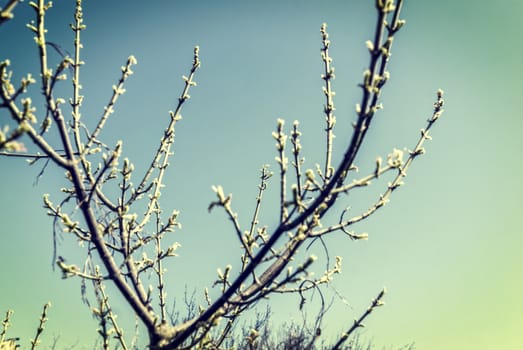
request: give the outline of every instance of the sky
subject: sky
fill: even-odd
[[[407,23],[395,39],[390,65],[391,79],[382,93],[383,111],[379,111],[356,162],[362,175],[372,171],[376,156],[385,157],[394,148],[413,148],[430,114],[438,87],[445,91],[445,111],[426,146],[427,153],[415,161],[402,188],[394,193],[389,204],[354,229],[369,233],[369,241],[351,241],[339,233],[326,238],[330,256],[343,256],[343,271],[327,289],[328,295],[342,294],[347,304],[336,298],[325,323],[328,335],[334,337],[357,318],[383,286],[387,287],[386,305],[371,315],[362,334],[373,341],[376,349],[395,349],[414,342],[417,349],[520,349],[523,324],[522,277],[523,259],[523,232],[520,221],[523,123],[519,105],[522,79],[520,15],[523,3],[513,0],[492,2],[462,1],[405,1],[402,13]],[[217,267],[238,266],[239,248],[226,216],[217,209],[209,214],[206,207],[215,199],[211,185],[222,185],[226,193],[233,193],[233,204],[244,227],[248,225],[257,191],[259,169],[266,163],[276,170],[274,141],[271,135],[281,117],[289,129],[295,119],[300,120],[306,167],[322,162],[324,125],[320,51],[320,25],[327,22],[336,77],[334,83],[337,124],[334,160],[339,159],[350,135],[350,123],[355,120],[354,107],[360,96],[359,84],[368,60],[365,41],[372,38],[375,14],[372,1],[232,1],[85,1],[82,85],[85,98],[82,114],[88,120],[97,120],[129,55],[134,55],[138,62],[103,136],[109,145],[124,140],[124,154],[143,170],[162,133],[183,86],[182,75],[188,75],[194,45],[200,45],[201,67],[177,128],[175,153],[162,197],[163,208],[180,210],[182,229],[175,234],[182,247],[171,269],[174,296],[183,297],[184,290],[200,292],[214,281]],[[44,163],[29,167],[24,160],[0,158],[0,312],[15,310],[8,335],[21,337],[24,347],[34,335],[42,305],[51,300],[48,325],[42,339],[46,346],[59,337],[59,344],[88,349],[97,326],[80,300],[79,280],[63,280],[59,271],[53,271],[52,223],[42,207],[42,194],[50,193],[57,203],[64,174],[48,166],[39,182],[35,181]],[[15,18],[0,27],[0,60],[10,59],[15,79],[36,70],[37,51],[30,31],[24,26],[35,16],[26,1],[14,9]],[[73,21],[74,1],[56,1],[47,18],[49,40],[73,52],[73,36],[68,24]],[[299,298],[277,298],[272,303],[275,322],[302,319],[297,309]],[[356,213],[372,204],[386,185],[387,179],[346,199]],[[276,224],[277,198],[269,194],[262,218],[268,226]],[[59,246],[60,253],[75,259],[76,245],[65,237]],[[0,125],[9,124],[5,111],[0,110]],[[38,102],[39,91],[36,87],[28,93]],[[116,302],[115,310],[125,312],[125,304]],[[274,178],[271,185],[275,194],[278,186]]]

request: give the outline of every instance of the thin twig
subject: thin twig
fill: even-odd
[[[352,325],[346,332],[342,334],[340,338],[337,342],[332,348],[332,350],[338,350],[354,331],[360,327],[364,327],[363,322],[372,312],[376,308],[380,306],[384,305],[382,300],[386,292],[385,288],[380,291],[380,292],[375,299],[374,299],[369,307]]]
[[[10,0],[4,8],[0,8],[0,25],[4,24],[6,22],[14,17],[13,12],[13,11],[17,4],[21,2],[23,0]]]
[[[403,152],[396,150],[396,154],[388,157],[399,157],[399,159],[389,159],[391,163],[386,167],[379,170],[378,175],[388,170],[396,168],[398,172],[393,181],[387,185],[387,189],[372,206],[362,214],[343,221],[338,224],[313,232],[311,236],[320,236],[324,234],[345,228],[357,222],[364,220],[386,204],[387,204],[393,192],[403,184],[402,180],[407,174],[407,172],[415,158],[425,153],[423,146],[426,140],[431,140],[429,133],[434,124],[442,114],[444,102],[443,97],[443,92],[441,89],[437,91],[437,99],[434,105],[434,110],[432,116],[427,120],[427,124],[425,128],[421,130],[421,135],[413,150],[409,152],[408,158],[404,163],[401,159]],[[348,190],[359,184],[354,182],[351,188],[349,185],[339,188]],[[377,177],[376,174],[369,175],[370,178]]]
[[[50,303],[46,303],[43,308],[43,310],[41,316],[39,320],[39,325],[36,332],[35,338],[31,340],[31,350],[34,350],[40,344],[40,340],[39,339],[41,335],[44,330],[45,323],[47,322],[47,312],[48,308],[52,305]]]
[[[334,69],[331,65],[332,59],[329,55],[330,40],[328,38],[329,36],[326,30],[328,24],[324,23],[321,28],[322,40],[323,46],[321,50],[322,61],[324,62],[324,73],[321,77],[325,83],[323,90],[326,100],[324,107],[324,111],[326,118],[326,152],[324,174],[325,180],[328,181],[333,173],[332,162],[332,150],[334,134],[333,133],[333,129],[336,122],[336,119],[333,113],[335,109],[333,99],[335,94],[332,90],[332,82],[335,78]]]
[[[7,310],[6,313],[5,317],[2,321],[2,330],[0,333],[0,343],[4,341],[8,329],[10,325],[10,320],[13,313],[13,310]]]
[[[284,119],[278,119],[277,124],[277,131],[271,133],[276,141],[276,148],[279,155],[275,158],[280,168],[280,224],[287,220],[288,215],[286,207],[286,176],[288,161],[285,151],[287,136],[283,131],[284,123]]]

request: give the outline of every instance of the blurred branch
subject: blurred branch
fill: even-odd
[[[2,330],[0,333],[0,343],[4,341],[6,336],[7,330],[11,324],[10,322],[12,314],[13,314],[13,310],[7,310],[6,313],[5,317],[2,321]]]
[[[4,8],[0,8],[0,25],[4,24],[6,22],[14,17],[13,11],[17,4],[21,2],[23,0],[10,0]]]
[[[332,348],[332,350],[338,350],[354,331],[361,327],[364,327],[363,321],[371,314],[374,309],[385,304],[382,300],[385,294],[386,290],[382,288],[382,290],[372,302],[370,306],[358,319],[354,321],[353,325],[344,333],[342,335],[335,345]]]
[[[36,332],[35,338],[31,340],[31,350],[34,350],[40,344],[40,340],[39,339],[41,335],[44,330],[45,323],[48,321],[47,314],[48,309],[51,305],[50,303],[46,303],[43,308],[43,310],[41,316],[39,320],[39,325]]]

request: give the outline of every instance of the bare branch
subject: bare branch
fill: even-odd
[[[0,8],[0,25],[4,24],[6,22],[14,17],[13,12],[13,11],[17,4],[21,2],[21,0],[9,0],[5,8]]]
[[[40,344],[40,340],[39,339],[41,335],[44,330],[45,323],[47,322],[47,313],[48,309],[51,305],[50,303],[46,303],[43,308],[43,310],[41,316],[39,320],[39,325],[36,332],[35,338],[31,340],[31,350],[34,350]]]
[[[354,331],[360,327],[364,327],[363,322],[372,312],[376,308],[385,304],[382,300],[385,294],[386,290],[382,288],[382,290],[372,302],[370,306],[358,319],[354,321],[353,325],[344,333],[342,335],[335,345],[332,348],[332,350],[338,350]]]

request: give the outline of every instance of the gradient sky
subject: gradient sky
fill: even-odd
[[[379,112],[357,162],[362,175],[371,170],[376,156],[385,157],[394,148],[413,147],[430,112],[437,88],[445,90],[446,110],[426,147],[427,153],[413,164],[403,187],[394,194],[390,204],[355,229],[370,233],[370,240],[356,243],[337,233],[327,239],[331,256],[340,255],[344,258],[343,272],[331,285],[349,301],[347,306],[337,299],[326,321],[327,334],[334,336],[360,314],[383,286],[387,286],[386,305],[368,319],[363,337],[374,340],[377,349],[392,349],[415,341],[416,349],[520,349],[523,324],[522,277],[523,267],[521,209],[523,163],[521,157],[523,123],[520,110],[522,72],[521,17],[523,2],[512,0],[479,3],[475,1],[406,1],[402,14],[408,25],[396,37],[390,66],[391,78],[383,93],[384,110]],[[319,26],[327,21],[336,72],[337,159],[346,143],[361,89],[357,88],[368,60],[365,44],[374,30],[374,1],[116,1],[85,1],[84,10],[85,23],[83,59],[84,118],[98,118],[129,54],[135,55],[138,63],[103,137],[109,145],[124,139],[124,152],[139,168],[147,165],[148,155],[154,150],[183,85],[180,78],[190,67],[194,45],[200,45],[202,65],[176,133],[175,153],[162,202],[165,210],[180,209],[183,229],[176,234],[181,245],[180,256],[171,270],[175,296],[183,295],[184,285],[199,292],[213,282],[217,267],[238,263],[238,244],[224,214],[217,210],[209,214],[206,207],[215,198],[210,186],[219,184],[234,194],[233,205],[239,213],[241,222],[246,226],[254,204],[260,167],[267,162],[276,170],[273,132],[277,118],[285,119],[289,127],[295,119],[301,120],[303,145],[308,168],[322,162],[323,128]],[[0,159],[0,312],[14,308],[13,325],[8,335],[22,337],[24,347],[34,333],[42,304],[51,300],[50,318],[43,340],[46,345],[59,335],[61,345],[91,344],[96,326],[80,299],[78,279],[62,280],[59,271],[52,272],[52,225],[42,206],[42,193],[50,193],[57,203],[57,189],[64,184],[62,173],[49,167],[38,184],[33,184],[43,164],[28,168],[22,159]],[[30,31],[23,26],[34,16],[26,1],[15,9],[15,18],[0,28],[0,60],[9,58],[17,78],[30,71],[35,76],[36,49]],[[72,33],[68,28],[73,18],[74,1],[57,1],[48,16],[48,39],[73,52]],[[291,318],[299,321],[298,298],[274,300],[275,322]],[[351,196],[353,210],[365,209],[387,183],[378,181],[376,188]],[[74,260],[75,245],[65,236],[59,251]],[[269,226],[274,225],[276,201],[271,202],[262,217]],[[0,125],[6,125],[7,114],[0,112]],[[125,311],[125,305],[116,303],[116,309]],[[36,86],[30,93],[38,100]]]

